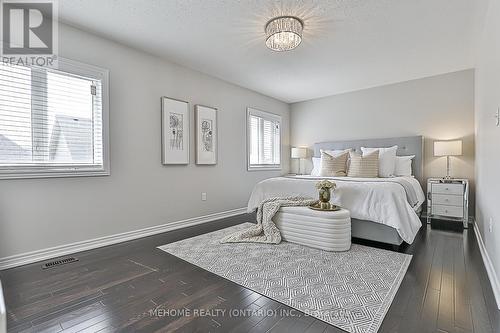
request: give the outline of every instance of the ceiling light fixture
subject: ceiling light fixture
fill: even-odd
[[[281,16],[272,19],[265,24],[266,42],[266,46],[273,51],[288,51],[297,47],[302,42],[303,21],[296,17],[292,16]]]

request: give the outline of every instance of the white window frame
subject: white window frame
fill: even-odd
[[[279,115],[257,109],[252,107],[247,107],[246,128],[247,153],[246,151],[247,158],[247,171],[277,171],[282,170],[282,145],[283,139],[282,117]],[[251,115],[260,117],[265,119],[279,121],[280,127],[280,144],[279,148],[280,158],[280,163],[277,165],[262,164],[260,165],[252,165],[250,162],[250,145],[251,147],[250,136],[251,132],[250,125],[251,127],[250,119]]]
[[[59,57],[58,58],[58,70],[64,72],[74,75],[97,79],[101,81],[102,95],[102,137],[103,165],[99,168],[87,165],[63,165],[51,164],[36,166],[0,166],[0,179],[17,179],[40,178],[67,177],[106,176],[110,175],[109,138],[109,70],[95,66]]]

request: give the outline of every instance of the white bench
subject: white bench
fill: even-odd
[[[350,212],[344,208],[337,211],[319,211],[313,210],[307,207],[283,207],[273,216],[273,221],[280,231],[284,241],[295,243],[328,251],[346,251],[350,249],[351,245],[351,223]]]

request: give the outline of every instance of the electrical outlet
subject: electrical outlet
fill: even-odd
[[[201,199],[202,201],[206,201],[207,199],[207,193],[206,192],[202,192],[201,195]]]
[[[493,219],[494,218],[490,217],[489,222],[489,227],[488,227],[490,234],[493,230]]]

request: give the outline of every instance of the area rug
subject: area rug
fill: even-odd
[[[372,333],[378,330],[392,302],[410,263],[412,256],[405,254],[354,244],[348,252],[329,252],[287,242],[283,242],[277,245],[248,243],[221,244],[220,240],[229,234],[253,226],[249,222],[206,234],[161,246],[160,249],[193,264],[261,294],[349,332]]]

